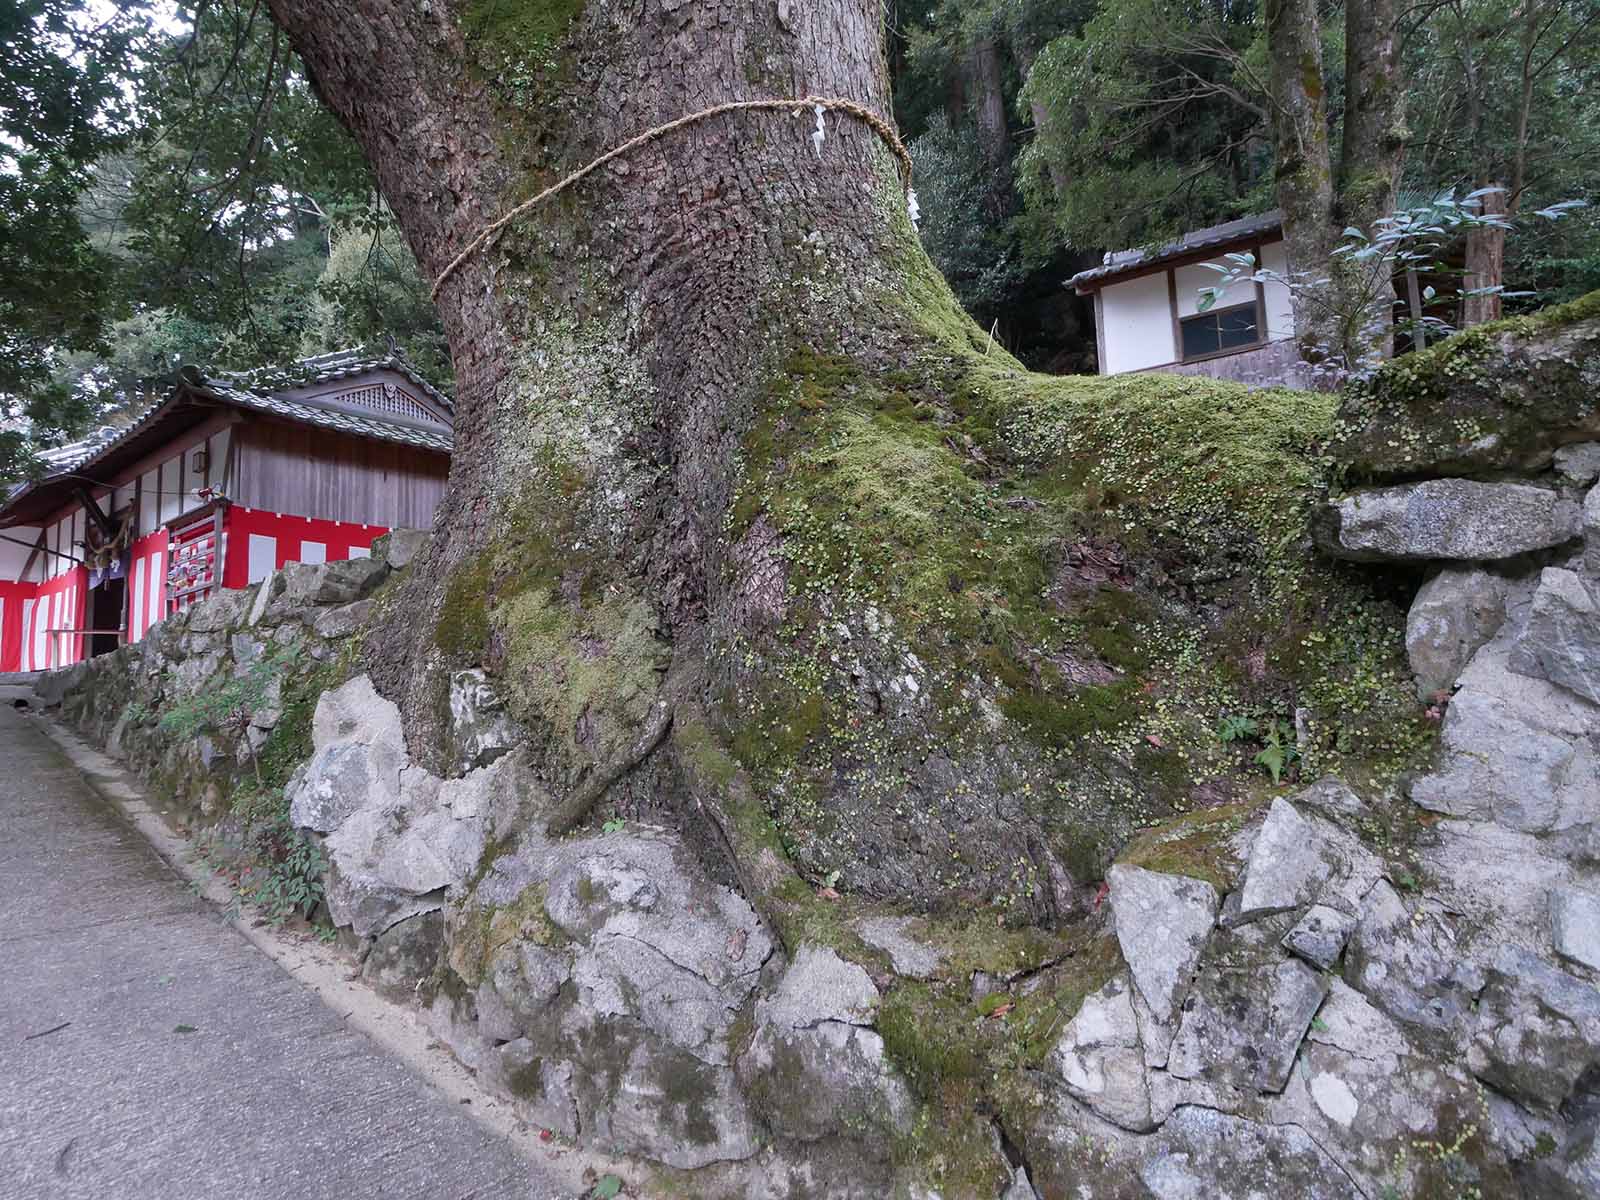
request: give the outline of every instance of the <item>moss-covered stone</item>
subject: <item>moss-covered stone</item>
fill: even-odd
[[[1547,466],[1556,447],[1600,435],[1600,291],[1534,314],[1476,326],[1423,351],[1391,360],[1371,378],[1354,384],[1345,392],[1327,451],[1345,479],[1353,481],[1387,481],[1426,476],[1459,475]]]

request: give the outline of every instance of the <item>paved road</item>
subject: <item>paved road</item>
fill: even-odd
[[[533,1200],[562,1195],[514,1151],[374,1045],[228,926],[157,857],[143,838],[88,790],[62,753],[7,702],[0,704],[0,1199],[77,1198],[100,1200],[246,1200],[269,1198],[361,1200]]]

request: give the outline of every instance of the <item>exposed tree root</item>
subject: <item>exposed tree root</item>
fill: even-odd
[[[664,741],[673,724],[674,706],[665,691],[653,704],[644,726],[634,741],[622,751],[600,766],[572,791],[547,822],[547,833],[553,837],[569,833],[583,822],[610,786],[641,763]]]

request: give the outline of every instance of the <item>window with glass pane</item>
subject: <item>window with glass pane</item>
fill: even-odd
[[[1259,340],[1256,306],[1253,302],[1185,318],[1180,321],[1182,337],[1182,352],[1184,360],[1255,345]]]

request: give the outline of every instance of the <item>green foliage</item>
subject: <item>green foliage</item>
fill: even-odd
[[[966,124],[954,125],[943,111],[933,113],[926,131],[909,144],[918,180],[917,192],[921,217],[918,228],[929,255],[948,280],[965,308],[985,325],[996,318],[1002,305],[1010,300],[1024,272],[1003,226],[996,225],[984,205],[993,185],[985,170],[972,127]]]
[[[1121,0],[1100,4],[1082,25],[1045,44],[1020,92],[1019,104],[1037,106],[1049,116],[1021,158],[1021,182],[1028,204],[1067,245],[1088,248],[1142,245],[1270,205],[1272,154],[1263,129],[1267,100],[1258,6],[1252,2],[1197,6],[1166,0]]]
[[[77,207],[94,160],[120,147],[127,135],[129,115],[123,84],[139,52],[144,5],[131,3],[93,17],[71,0],[0,0],[0,485],[34,468],[32,442],[51,444],[75,433],[88,415],[66,390],[48,384],[55,354],[97,347],[115,298],[109,259],[92,245]]]

